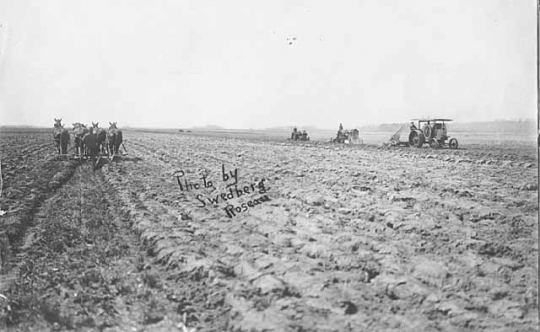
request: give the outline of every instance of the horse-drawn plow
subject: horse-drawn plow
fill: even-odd
[[[101,151],[97,156],[96,165],[98,165],[100,160],[104,157],[108,160],[110,161],[114,161],[115,157],[120,156],[124,156],[128,155],[128,152],[124,145],[123,141],[121,144],[120,144],[124,151],[125,152],[120,151],[120,148],[118,151],[114,152],[113,150],[112,154],[109,150],[110,149],[105,149],[105,151]],[[90,157],[87,154],[86,158]]]
[[[109,162],[114,161],[117,156],[127,155],[128,153],[124,143],[122,131],[116,127],[116,122],[111,123],[108,130],[99,127],[99,123],[92,123],[92,128],[87,128],[87,126],[81,123],[73,123],[73,127],[71,134],[61,123],[61,119],[55,119],[53,138],[53,143],[57,150],[57,156],[58,160],[77,160],[81,162],[84,160],[91,160],[95,168],[98,166],[102,158],[106,158]],[[70,137],[73,136],[73,145]]]

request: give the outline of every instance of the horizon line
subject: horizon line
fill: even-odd
[[[335,130],[335,128],[320,127],[312,125],[279,125],[260,128],[229,128],[224,126],[212,124],[205,125],[197,125],[188,127],[152,126],[145,126],[131,125],[121,126],[121,128],[132,129],[149,129],[172,130],[178,131],[179,130],[190,130],[194,129],[199,130],[269,130],[282,130],[295,128],[309,128],[313,130]],[[531,117],[526,118],[512,119],[499,119],[480,121],[454,121],[452,125],[461,124],[468,124],[498,122],[526,122],[530,121],[538,123],[538,120]],[[22,127],[40,129],[47,129],[51,126],[22,124],[2,124],[0,128],[20,128]],[[366,128],[380,126],[393,125],[407,123],[411,120],[402,122],[387,122],[364,124],[351,127],[352,128]]]

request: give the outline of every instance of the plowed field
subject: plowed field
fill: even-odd
[[[3,187],[0,208],[6,212],[0,219],[0,326],[10,331],[41,331],[45,330],[108,331],[537,331],[538,325],[538,174],[537,151],[534,143],[472,144],[461,143],[460,150],[399,148],[383,149],[373,146],[343,146],[317,142],[297,143],[268,138],[134,132],[124,132],[128,153],[111,162],[103,158],[95,171],[88,162],[56,160],[49,133],[1,133]]]

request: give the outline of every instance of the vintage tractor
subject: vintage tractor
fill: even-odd
[[[335,143],[350,144],[363,144],[363,140],[360,137],[358,129],[353,129],[351,130],[339,130],[336,137],[331,139],[331,142]]]
[[[452,149],[458,149],[458,142],[456,138],[448,139],[446,122],[453,121],[450,119],[429,119],[425,118],[423,119],[413,119],[410,125],[410,131],[408,141],[409,146],[413,146],[419,148],[425,143],[428,143],[431,148],[438,148],[446,146]],[[415,125],[414,121],[417,121],[418,126]],[[445,142],[449,139],[448,143]]]

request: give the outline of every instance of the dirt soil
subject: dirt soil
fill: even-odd
[[[6,212],[0,219],[0,328],[9,331],[449,331],[538,331],[538,164],[535,144],[463,144],[459,150],[438,149],[386,148],[251,138],[209,137],[187,133],[170,134],[131,132],[124,133],[129,154],[110,162],[103,158],[96,171],[86,162],[56,160],[49,133],[0,133],[3,183],[0,208]]]

